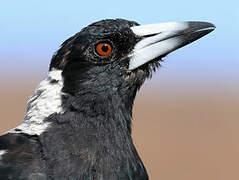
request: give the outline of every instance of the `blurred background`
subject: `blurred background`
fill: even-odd
[[[147,81],[138,94],[134,108],[133,133],[135,143],[148,171],[151,180],[202,180],[239,180],[239,174],[239,69],[239,38],[238,34],[239,24],[239,3],[235,0],[219,1],[213,0],[189,1],[185,0],[177,1],[128,1],[124,0],[118,1],[78,1],[74,0],[64,1],[51,0],[31,1],[27,0],[15,1],[1,1],[0,14],[0,110],[1,115],[0,126],[0,133],[3,133],[21,123],[25,112],[26,102],[41,79],[46,75],[51,57],[65,39],[79,31],[83,27],[95,21],[107,18],[123,18],[137,21],[142,24],[176,21],[194,20],[207,21],[214,23],[217,27],[215,31],[203,38],[167,56],[163,65],[154,75],[152,79]]]

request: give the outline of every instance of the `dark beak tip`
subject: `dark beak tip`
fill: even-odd
[[[208,25],[212,32],[213,31],[216,29],[216,25],[215,25],[212,23],[208,23]]]
[[[204,22],[207,27],[210,27],[215,29],[217,27],[212,23],[208,22]]]
[[[193,30],[200,30],[204,29],[210,31],[210,32],[216,29],[216,26],[212,23],[208,22],[196,21],[192,21],[190,22],[189,23],[189,27]]]
[[[216,25],[211,23],[210,23],[213,28],[216,29]]]

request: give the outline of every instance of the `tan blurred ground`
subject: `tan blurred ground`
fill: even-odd
[[[225,86],[215,87],[209,84],[201,88],[193,87],[190,88],[190,81],[182,85],[161,82],[161,84],[156,86],[151,83],[147,83],[141,90],[137,97],[134,110],[134,120],[133,122],[135,143],[148,171],[151,180],[230,180],[239,180],[239,175],[239,100],[238,96],[239,88],[231,86],[229,87]],[[10,80],[1,82],[0,104],[1,120],[0,133],[3,133],[9,129],[14,127],[22,121],[24,115],[26,102],[38,82],[41,78],[29,79],[23,82],[20,79],[16,81]]]

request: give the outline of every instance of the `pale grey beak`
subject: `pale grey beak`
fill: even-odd
[[[176,22],[156,24],[144,25],[137,26],[131,27],[131,30],[138,36],[143,39],[137,43],[134,48],[133,52],[129,55],[130,59],[129,66],[129,70],[133,70],[148,62],[157,58],[160,58],[165,56],[171,52],[192,42],[200,38],[213,31],[216,27],[212,24],[207,22],[187,22]]]

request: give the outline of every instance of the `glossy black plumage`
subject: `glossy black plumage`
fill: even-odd
[[[166,53],[156,58],[149,59],[147,63],[141,65],[133,70],[129,70],[129,64],[136,44],[141,40],[155,35],[138,36],[130,28],[140,25],[135,22],[119,19],[111,20],[95,22],[64,42],[52,59],[49,70],[51,74],[40,86],[29,102],[24,126],[19,127],[0,137],[0,180],[147,180],[148,176],[143,164],[134,146],[131,135],[131,125],[133,104],[137,91],[144,82],[160,64],[161,59]],[[95,47],[100,42],[107,42],[112,45],[112,53],[108,56],[103,57],[96,53]],[[199,38],[208,33],[211,29],[207,32],[185,37],[181,44],[171,48],[170,52]],[[208,27],[212,24],[199,23],[199,27],[203,25]],[[44,104],[49,100],[53,109]],[[53,95],[61,99],[51,98]],[[38,121],[38,116],[44,120]],[[179,36],[184,37],[184,32]],[[35,135],[34,130],[39,130]]]
[[[54,114],[44,120],[52,123],[51,127],[39,136],[34,137],[21,134],[8,134],[0,137],[0,142],[4,149],[8,149],[8,153],[2,156],[2,160],[0,166],[0,179],[17,179],[21,180],[38,178],[59,180],[63,179],[76,180],[106,180],[147,179],[147,173],[134,147],[131,136],[131,127],[132,105],[137,90],[142,83],[144,78],[135,76],[128,77],[127,72],[122,70],[122,68],[127,68],[127,55],[133,48],[138,39],[128,28],[137,23],[123,20],[106,20],[91,25],[64,42],[61,48],[53,57],[51,64],[50,69],[59,69],[63,70],[64,83],[62,100],[64,109],[64,114]],[[114,44],[113,54],[106,58],[102,58],[94,53],[94,44],[103,39],[110,41]],[[9,163],[8,160],[12,154],[15,157],[10,147],[11,142],[14,147],[19,149],[19,157],[23,161],[20,163]],[[21,145],[13,139],[23,138],[26,142]],[[10,146],[4,147],[3,141]],[[28,151],[29,157],[24,154]],[[146,78],[149,73],[145,73]]]

